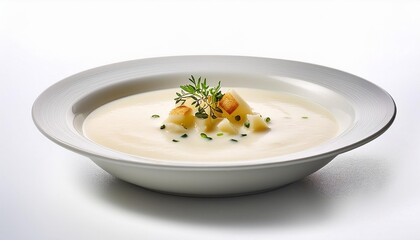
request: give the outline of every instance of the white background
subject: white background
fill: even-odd
[[[420,1],[223,1],[26,1],[0,1],[0,12],[0,239],[285,239],[420,239],[420,83]],[[324,168],[299,182],[271,192],[244,197],[209,199],[178,197],[151,192],[113,178],[84,157],[59,147],[40,134],[31,121],[31,106],[36,97],[50,85],[68,76],[93,67],[120,61],[150,57],[192,54],[245,55],[289,59],[324,65],[352,73],[373,82],[388,91],[395,99],[398,109],[396,121],[386,133],[369,144],[339,156]]]

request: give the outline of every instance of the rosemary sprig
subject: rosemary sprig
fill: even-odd
[[[221,82],[219,81],[217,87],[210,87],[207,82],[205,77],[203,81],[201,77],[196,80],[192,74],[189,80],[192,84],[184,85],[180,86],[181,92],[176,93],[177,97],[174,99],[177,105],[180,101],[182,106],[185,103],[187,99],[191,98],[193,100],[192,105],[196,107],[198,111],[194,114],[198,118],[208,119],[209,115],[214,119],[217,118],[216,112],[222,113],[222,110],[217,106],[219,101],[222,99],[223,95],[221,91]],[[206,112],[207,108],[209,113]]]

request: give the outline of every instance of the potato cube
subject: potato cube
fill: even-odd
[[[233,124],[227,119],[226,118],[222,120],[217,126],[220,131],[230,134],[238,134],[239,130],[238,127]]]
[[[170,123],[165,123],[165,130],[172,133],[182,133],[186,132],[186,129],[182,126],[181,125],[169,122]]]
[[[269,129],[270,129],[266,122],[259,114],[248,114],[247,117],[250,125],[249,126],[252,131],[265,131]]]
[[[196,126],[199,131],[204,132],[209,132],[213,131],[216,126],[222,121],[222,118],[218,118],[214,119],[211,117],[207,117],[209,118],[203,119],[197,118],[196,121]]]

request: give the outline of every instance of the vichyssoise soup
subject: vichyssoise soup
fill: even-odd
[[[232,161],[256,159],[282,155],[300,151],[316,146],[336,136],[338,132],[338,125],[333,115],[323,107],[298,96],[274,91],[246,88],[223,89],[220,85],[210,88],[205,81],[197,80],[192,77],[191,84],[182,86],[181,89],[168,89],[137,94],[113,101],[98,108],[88,115],[83,124],[83,131],[86,137],[95,142],[111,149],[137,156],[154,159],[189,161]]]

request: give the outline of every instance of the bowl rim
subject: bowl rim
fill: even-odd
[[[246,56],[220,55],[186,55],[184,56],[172,56],[132,60],[105,65],[86,70],[68,77],[50,86],[39,95],[32,106],[32,119],[41,133],[54,142],[63,147],[91,158],[98,158],[120,164],[152,168],[185,169],[228,170],[250,168],[263,168],[315,161],[319,159],[332,158],[339,154],[343,153],[368,143],[381,135],[391,126],[395,119],[397,111],[395,102],[391,95],[379,86],[359,77],[343,71],[315,64],[289,60],[270,58]],[[118,71],[134,67],[146,69],[141,74],[151,74],[146,71],[152,69],[155,74],[160,74],[154,69],[160,65],[174,67],[180,64],[202,62],[209,62],[223,60],[239,64],[267,64],[269,69],[284,65],[285,68],[298,66],[310,73],[328,74],[340,81],[346,80],[352,82],[352,87],[362,91],[362,87],[367,87],[369,91],[369,96],[366,92],[356,93],[355,99],[359,101],[364,99],[356,99],[365,97],[372,103],[381,104],[377,109],[382,109],[381,116],[369,115],[376,119],[374,129],[345,144],[330,150],[310,155],[303,155],[299,152],[278,157],[271,157],[252,160],[205,163],[185,161],[158,160],[134,156],[124,153],[108,149],[98,144],[91,142],[100,148],[93,150],[88,148],[85,141],[69,141],[65,135],[69,134],[86,140],[84,136],[76,133],[69,113],[77,99],[70,99],[72,102],[65,102],[67,109],[60,110],[61,120],[66,119],[67,123],[61,123],[69,128],[63,130],[64,134],[57,131],[57,125],[53,123],[56,119],[50,111],[54,106],[56,111],[64,101],[58,101],[56,106],[54,100],[63,100],[63,96],[71,96],[75,89],[66,89],[62,87],[74,86],[82,80],[91,83],[95,83],[97,75],[112,74]],[[121,74],[115,77],[127,80],[129,76]],[[340,83],[335,83],[334,88],[340,88]],[[354,127],[351,131],[356,131],[360,124]],[[364,121],[363,115],[358,121]],[[307,81],[309,79],[299,79]],[[358,84],[363,85],[358,88]]]

